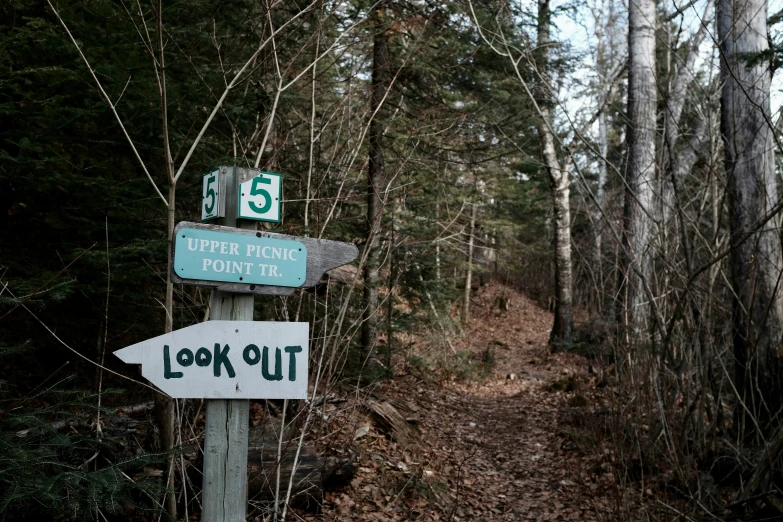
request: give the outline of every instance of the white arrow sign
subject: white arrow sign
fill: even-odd
[[[174,398],[242,399],[264,398],[273,399],[306,399],[308,389],[308,356],[309,324],[305,322],[262,322],[217,320],[198,324],[150,339],[114,352],[125,363],[142,365],[142,375],[168,395]]]

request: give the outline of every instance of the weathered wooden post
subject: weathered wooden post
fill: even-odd
[[[207,399],[206,403],[202,501],[202,522],[244,522],[246,517],[247,493],[247,470],[249,411],[249,399]],[[241,294],[213,289],[211,294],[209,320],[253,321],[254,296],[250,294]],[[220,192],[225,195],[225,217],[218,218],[218,225],[256,230],[258,222],[238,219],[236,168],[220,167],[220,177],[225,179]]]
[[[142,375],[172,398],[206,398],[206,430],[205,434],[202,505],[202,522],[244,522],[246,516],[249,398],[306,399],[308,390],[309,324],[304,322],[253,322],[254,294],[290,295],[295,289],[316,286],[325,272],[354,260],[358,254],[357,246],[347,243],[257,231],[255,221],[280,221],[283,176],[251,169],[222,167],[203,176],[202,221],[217,219],[219,224],[180,222],[174,232],[172,280],[176,283],[212,288],[209,321],[174,331],[114,352],[123,362],[142,365]]]

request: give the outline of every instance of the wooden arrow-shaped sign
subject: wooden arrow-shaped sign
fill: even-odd
[[[305,322],[264,322],[215,320],[198,324],[150,339],[114,352],[123,362],[142,365],[142,375],[168,395],[174,398],[242,399],[262,398],[279,399],[303,399],[307,397],[308,379],[308,355],[309,325]]]
[[[173,248],[172,280],[176,283],[212,287],[225,292],[287,295],[293,293],[294,288],[315,286],[325,272],[353,261],[358,255],[358,247],[349,243],[190,222],[181,222],[176,226]]]

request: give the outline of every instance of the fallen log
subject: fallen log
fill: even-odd
[[[292,426],[288,426],[282,435],[280,462],[278,467],[278,445],[280,441],[280,422],[276,419],[267,419],[258,426],[251,428],[248,437],[248,492],[250,500],[271,500],[275,498],[278,470],[280,475],[279,502],[284,502],[292,475],[294,476],[290,497],[298,504],[320,503],[322,499],[322,473],[324,462],[316,450],[312,442],[304,440],[297,460],[297,450],[299,443],[299,435]]]
[[[152,402],[119,407],[115,409],[113,414],[102,414],[101,423],[105,426],[115,426],[128,423],[129,416],[146,412],[152,410],[153,406]],[[60,431],[68,429],[85,428],[93,429],[95,426],[96,416],[92,415],[87,417],[74,418],[52,422],[47,427],[52,430],[56,431]],[[16,437],[25,438],[35,428],[29,428],[15,432]],[[46,426],[45,424],[39,427]]]
[[[378,428],[392,439],[398,442],[404,446],[410,444],[418,435],[416,427],[417,420],[412,415],[416,413],[417,409],[414,405],[403,401],[389,398],[384,399],[369,397],[362,403],[367,412],[371,415],[373,421]],[[407,412],[408,416],[404,416],[401,411]]]

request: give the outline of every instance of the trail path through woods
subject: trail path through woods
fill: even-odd
[[[495,372],[481,381],[462,380],[436,384],[409,377],[394,378],[381,393],[403,400],[416,401],[419,435],[415,448],[391,443],[381,437],[360,439],[359,471],[347,491],[328,494],[323,516],[328,520],[401,520],[506,521],[510,520],[563,521],[612,520],[609,510],[613,481],[607,459],[591,444],[581,444],[579,432],[567,420],[582,402],[579,388],[590,384],[586,360],[570,354],[547,354],[546,345],[553,316],[523,296],[494,285],[481,289],[473,299],[473,319],[465,337],[454,341],[456,351],[470,351],[478,362],[487,348],[496,358]],[[492,306],[502,292],[509,298],[509,309],[504,311]]]

